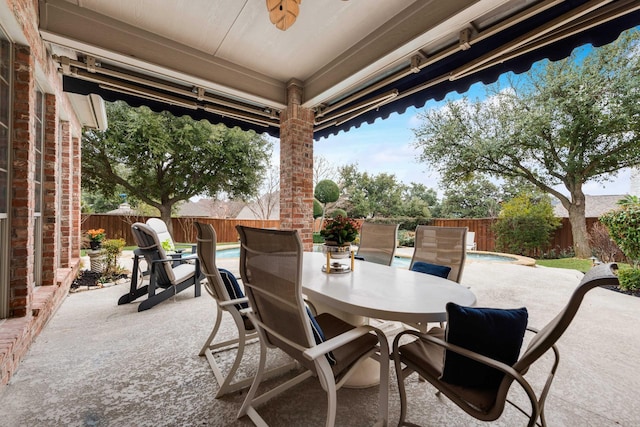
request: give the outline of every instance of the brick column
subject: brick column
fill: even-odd
[[[72,157],[71,148],[70,126],[69,122],[64,121],[60,123],[61,141],[61,151],[60,155],[61,169],[60,191],[61,203],[61,211],[58,216],[60,223],[60,263],[63,268],[70,267],[71,253],[72,207],[72,194],[71,190],[72,182],[72,168],[71,161]]]
[[[42,274],[42,286],[50,286],[56,284],[56,271],[58,267],[58,261],[60,254],[58,243],[59,238],[58,233],[57,221],[59,221],[58,202],[60,196],[58,182],[59,178],[59,153],[58,147],[57,104],[55,95],[46,93],[44,111],[44,139],[43,156],[44,160],[43,181],[43,198],[42,215],[43,223]]]
[[[71,208],[72,216],[71,220],[72,228],[70,233],[71,243],[71,254],[72,258],[80,258],[81,234],[81,139],[73,136],[71,140],[72,150],[72,171],[71,194]]]
[[[10,264],[9,301],[10,317],[24,317],[29,313],[33,298],[31,287],[34,280],[34,215],[35,203],[34,198],[35,156],[33,119],[35,115],[35,74],[34,59],[29,48],[24,46],[15,46],[14,77],[13,132],[12,149],[12,166],[13,172],[11,180],[12,195],[11,199],[10,240]]]
[[[280,115],[280,220],[282,229],[298,229],[306,250],[312,250],[313,242],[312,234],[313,216],[313,130],[314,114],[312,110],[301,107],[302,94],[302,85],[296,81],[291,81],[288,86],[287,101],[288,106]]]

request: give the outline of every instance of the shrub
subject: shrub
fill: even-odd
[[[631,203],[620,206],[620,208],[606,213],[598,219],[606,226],[611,237],[634,266],[637,267],[640,260],[640,203]]]
[[[413,247],[415,243],[415,231],[403,230],[399,230],[398,233],[398,242],[399,246],[406,247]]]
[[[422,217],[416,217],[397,216],[393,217],[376,217],[366,220],[370,222],[381,224],[399,224],[399,230],[415,231],[415,228],[419,225],[429,225],[433,222],[430,218]]]
[[[561,225],[560,219],[554,216],[552,206],[548,196],[534,197],[528,194],[522,194],[503,204],[498,220],[493,227],[496,237],[496,247],[502,251],[522,255],[536,257],[543,253],[548,248],[552,232]]]
[[[118,275],[121,269],[117,266],[117,261],[126,243],[124,239],[120,238],[121,239],[107,239],[103,241],[102,245],[102,249],[105,256],[105,268],[103,273],[103,277],[107,278],[111,278]]]
[[[640,291],[640,269],[636,268],[630,268],[626,269],[622,269],[618,270],[619,288],[625,291]]]
[[[339,216],[345,217],[346,219],[347,215],[347,214],[345,210],[338,208],[333,210],[332,210],[330,214],[331,218],[335,218]]]
[[[621,253],[620,249],[609,234],[606,226],[599,222],[593,224],[590,234],[589,232],[589,243],[592,249],[593,255],[603,262],[608,263],[621,258]]]

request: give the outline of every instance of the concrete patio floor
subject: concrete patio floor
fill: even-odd
[[[208,293],[193,299],[193,290],[187,290],[147,311],[137,313],[137,302],[117,307],[117,298],[128,291],[128,284],[71,294],[36,341],[9,384],[0,391],[0,426],[251,426],[247,416],[237,421],[236,414],[244,398],[243,391],[218,399],[213,397],[218,387],[205,358],[197,356],[213,325],[215,306]],[[573,323],[558,343],[562,359],[546,405],[547,420],[550,426],[640,426],[640,299],[603,289],[595,289],[587,295]],[[478,306],[509,307],[527,306],[530,326],[541,328],[562,308],[581,276],[577,271],[474,262],[466,264],[463,281],[477,296]],[[310,379],[260,408],[260,412],[271,425],[301,426],[324,425],[326,398],[317,381]],[[469,417],[444,398],[435,397],[433,388],[413,375],[407,380],[409,400],[408,420],[423,426],[465,426],[486,425]],[[337,426],[367,426],[373,423],[376,411],[377,386],[367,389],[344,389],[338,392]],[[398,424],[399,400],[395,376],[392,372],[389,402],[390,425]],[[526,425],[526,419],[513,408],[508,407],[496,426]],[[542,367],[548,367],[546,358],[528,374],[537,388],[545,381]],[[251,345],[242,370],[251,373],[257,360],[258,345]],[[237,259],[219,260],[219,265],[237,273]],[[231,364],[231,354],[227,352],[219,355],[221,363]],[[226,335],[232,334],[230,318],[226,318]],[[521,393],[512,391],[513,399],[521,400]],[[272,363],[278,363],[284,356],[276,356]],[[281,382],[281,377],[268,384]]]

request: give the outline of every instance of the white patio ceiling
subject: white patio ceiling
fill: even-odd
[[[213,115],[212,121],[220,118],[278,134],[278,114],[286,105],[286,87],[293,80],[304,86],[303,105],[317,111],[316,133],[326,135],[396,111],[402,111],[410,103],[424,103],[425,91],[434,86],[457,81],[463,86],[472,80],[487,78],[478,73],[550,45],[551,40],[560,40],[591,31],[600,24],[626,18],[624,22],[608,29],[611,41],[622,30],[638,24],[640,2],[628,0],[349,0],[302,0],[296,22],[285,32],[271,24],[265,0],[40,0],[40,32],[60,61],[71,91],[135,97]],[[77,79],[95,84],[84,89],[72,88]],[[420,92],[421,99],[410,98]]]

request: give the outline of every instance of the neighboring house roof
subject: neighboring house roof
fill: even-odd
[[[279,203],[272,207],[271,212],[270,210],[269,218],[263,218],[255,212],[260,212],[260,209],[257,208],[255,203],[251,203],[252,206],[247,205],[240,211],[236,217],[236,219],[262,219],[275,220],[279,219]]]
[[[177,210],[177,216],[209,217],[218,218],[235,218],[245,205],[245,203],[236,201],[225,201],[214,199],[201,199],[196,202],[188,202],[179,206]]]
[[[259,201],[255,201],[249,204],[246,204],[241,210],[236,217],[238,219],[266,219],[268,220],[279,219],[279,191],[274,191],[276,192],[266,194],[261,197]],[[268,218],[264,218],[267,211],[269,213]]]
[[[585,195],[585,217],[590,218],[596,218],[611,210],[615,209],[619,200],[625,197],[625,195]],[[554,208],[554,212],[557,217],[567,217],[569,216],[567,211],[557,199]]]

